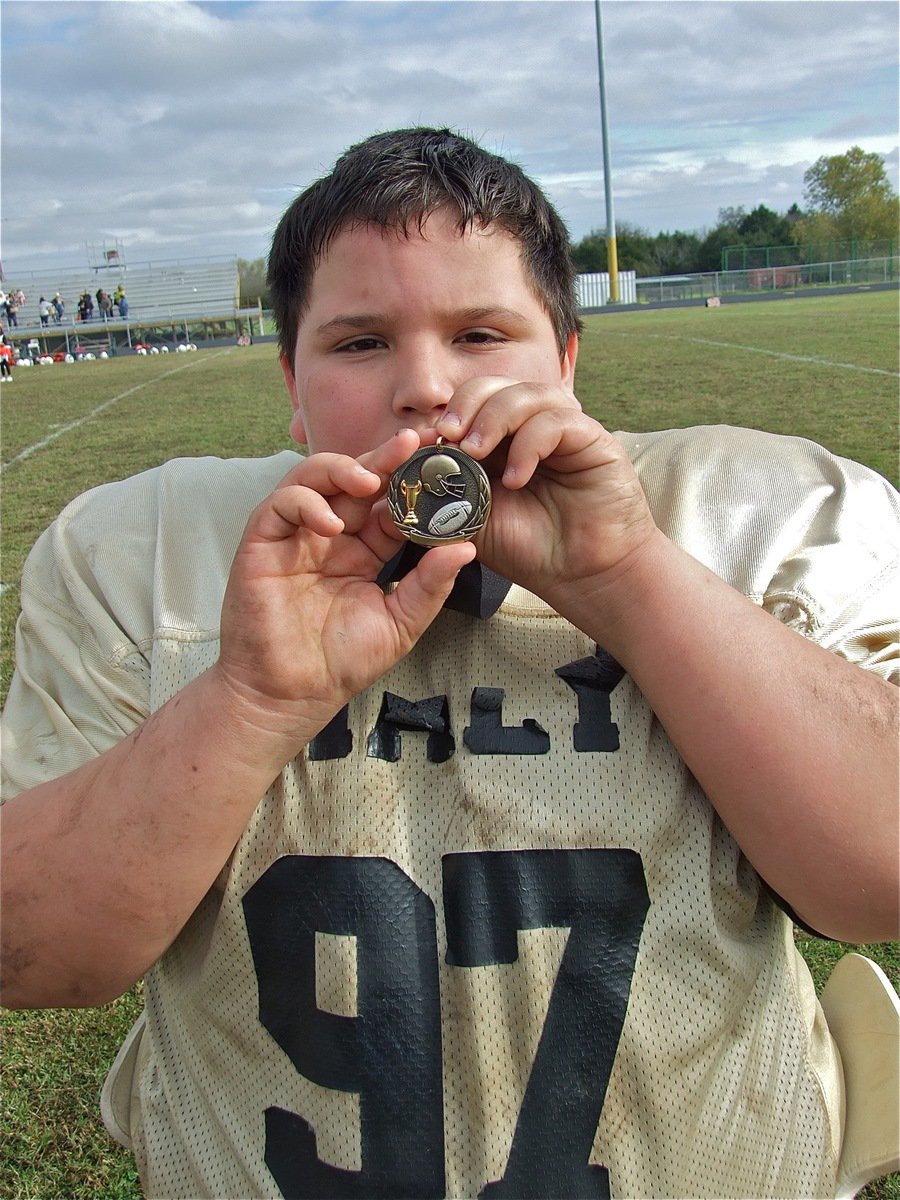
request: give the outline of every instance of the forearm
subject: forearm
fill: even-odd
[[[253,725],[213,670],[195,680],[116,747],[73,772],[12,799],[3,807],[3,1003],[18,1008],[102,1003],[124,992],[166,950],[217,877],[264,792],[295,749],[290,739]]]
[[[897,847],[898,818],[897,691],[893,686],[810,642],[763,611],[661,535],[646,554],[617,580],[593,593],[582,592],[567,615],[601,643],[629,672],[741,848],[767,882],[806,921],[821,932],[850,941],[877,941],[897,937],[898,910]]]

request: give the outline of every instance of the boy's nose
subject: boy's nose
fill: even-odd
[[[394,414],[405,420],[410,420],[418,415],[428,418],[425,424],[433,424],[448,405],[456,386],[447,365],[439,355],[423,352],[404,357],[403,363],[399,363],[393,401]]]

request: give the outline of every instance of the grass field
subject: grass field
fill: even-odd
[[[583,405],[612,429],[652,429],[704,423],[729,423],[806,436],[864,463],[898,483],[898,294],[882,293],[613,314],[587,318],[576,386]],[[2,687],[4,695],[13,663],[13,628],[18,606],[18,582],[27,548],[67,500],[96,483],[125,476],[179,455],[263,455],[288,446],[288,406],[273,344],[145,358],[131,357],[18,371],[13,384],[3,384]],[[111,1142],[100,1124],[96,1100],[104,1074],[140,1004],[139,988],[111,1006],[82,1012],[58,1010],[4,1014],[4,1117],[0,1196],[27,1200],[140,1196],[131,1158]],[[804,937],[798,941],[820,987],[844,946]],[[900,974],[900,950],[893,944],[866,948],[896,982]],[[900,1179],[892,1177],[866,1189],[871,1200],[900,1200]]]

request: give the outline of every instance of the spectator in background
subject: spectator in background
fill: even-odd
[[[12,348],[6,341],[4,336],[0,333],[0,380],[5,381],[12,381],[12,366],[14,359],[14,352]]]
[[[120,285],[116,292],[116,302],[120,317],[127,318],[129,310],[129,302],[122,286]]]
[[[100,311],[100,315],[103,320],[107,321],[111,318],[113,306],[112,299],[106,291],[101,289],[98,293],[98,302]]]
[[[39,313],[41,325],[46,327],[49,323],[49,317],[51,306],[50,302],[43,296],[41,296],[39,302]]]
[[[65,308],[65,303],[61,296],[60,292],[57,292],[54,297],[52,304],[54,310],[56,323],[61,324],[63,319]]]
[[[10,292],[6,298],[4,305],[5,310],[8,321],[10,327],[18,327],[17,315],[18,305],[15,293]]]
[[[79,313],[81,321],[88,321],[92,319],[94,306],[91,294],[86,290],[79,299]]]

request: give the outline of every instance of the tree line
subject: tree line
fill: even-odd
[[[796,202],[784,213],[777,213],[761,203],[749,213],[742,207],[720,209],[717,224],[707,231],[651,234],[626,222],[619,223],[615,234],[619,269],[634,270],[639,278],[716,271],[723,268],[723,250],[727,247],[785,247],[898,238],[899,200],[887,177],[883,158],[853,145],[845,154],[820,157],[804,174],[803,208]],[[579,272],[607,271],[607,242],[605,230],[595,230],[572,246],[573,259]]]
[[[716,271],[722,269],[722,251],[727,247],[777,247],[897,238],[900,202],[887,177],[883,158],[853,145],[845,154],[821,157],[804,174],[803,208],[797,202],[781,215],[761,204],[748,213],[743,207],[720,209],[715,227],[701,232],[662,232],[654,235],[625,221],[617,222],[616,241],[618,268],[624,271],[635,271],[639,278]],[[579,273],[607,271],[607,240],[605,230],[594,230],[571,246],[573,260]],[[265,258],[238,261],[242,304],[267,303]]]

